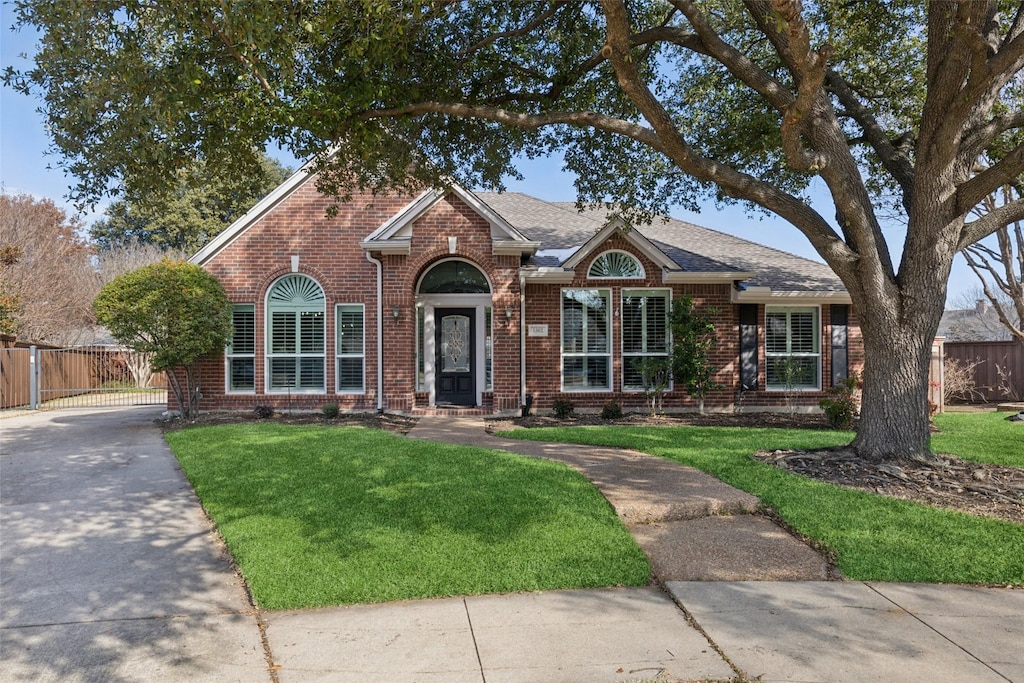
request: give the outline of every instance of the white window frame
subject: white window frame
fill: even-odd
[[[365,305],[352,303],[347,304],[337,303],[335,309],[335,394],[366,394],[366,326]],[[358,353],[352,352],[342,353],[340,339],[342,332],[342,309],[358,309],[362,320],[361,348]],[[362,370],[362,382],[360,388],[341,388],[341,359],[352,359],[357,358],[361,360]]]
[[[326,316],[327,310],[325,290],[317,280],[305,274],[290,273],[278,279],[268,288],[265,300],[265,335],[264,339],[265,363],[265,394],[326,394],[327,325]],[[305,358],[322,358],[323,372],[320,386],[311,388],[291,387],[273,388],[272,383],[272,372],[273,360],[279,358],[294,358],[296,363],[296,378],[301,374],[301,361]],[[283,279],[297,276],[307,279],[315,284],[320,290],[322,297],[319,310],[294,306],[278,305],[276,310],[270,299],[271,295]],[[284,310],[295,314],[295,352],[273,352],[273,313]],[[315,353],[301,351],[301,316],[303,312],[321,313],[324,317],[322,351]]]
[[[560,355],[560,384],[562,392],[571,393],[610,393],[614,391],[614,381],[612,359],[614,344],[612,320],[614,316],[612,308],[613,304],[611,289],[599,288],[573,287],[561,289],[559,302],[560,318],[559,343]],[[606,319],[607,339],[605,352],[593,352],[587,351],[586,335],[587,317],[583,316],[583,352],[565,352],[565,309],[566,293],[575,291],[594,292],[606,301]],[[587,386],[580,386],[567,387],[565,383],[565,362],[567,358],[583,358],[585,366],[587,359],[592,357],[604,357],[607,364],[608,385],[603,387]]]
[[[622,365],[622,392],[627,393],[642,393],[645,389],[641,386],[626,385],[626,370],[627,358],[645,357],[670,358],[672,346],[671,328],[669,324],[669,319],[672,303],[672,290],[668,288],[622,288],[620,295],[619,317],[621,329],[620,338],[620,357]],[[625,319],[625,301],[626,297],[654,297],[663,298],[666,303],[666,317],[665,326],[666,350],[662,352],[651,352],[645,351],[637,353],[625,351],[626,338]],[[670,376],[669,384],[665,391],[670,392],[674,387]],[[645,324],[642,330],[642,334],[646,339],[647,329]],[[647,345],[645,338],[643,344],[645,350]]]
[[[822,373],[822,339],[821,306],[776,306],[766,305],[763,341],[765,356],[765,385],[767,391],[778,392],[806,392],[821,391]],[[770,358],[815,358],[816,372],[816,385],[804,385],[789,387],[782,385],[769,383],[768,364]],[[792,329],[791,314],[796,313],[806,313],[811,312],[813,317],[814,352],[792,352]],[[768,340],[769,331],[768,326],[768,316],[772,314],[786,313],[786,352],[777,352],[769,351]]]
[[[587,270],[587,278],[595,280],[642,280],[647,276],[642,262],[633,254],[627,251],[618,249],[612,249],[604,251],[591,260]],[[596,275],[592,274],[593,268],[600,259],[613,254],[620,254],[625,256],[635,263],[639,273],[634,275]]]
[[[232,324],[234,329],[234,312],[248,309],[252,314],[252,326],[253,348],[251,353],[235,353],[233,346],[234,331],[225,349],[225,394],[255,394],[256,390],[255,361],[256,350],[255,327],[255,304],[249,303],[238,303],[232,305]],[[252,363],[253,388],[249,389],[232,389],[232,361],[236,359],[249,359]]]

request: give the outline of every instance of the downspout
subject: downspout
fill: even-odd
[[[365,255],[368,261],[376,264],[377,277],[376,282],[377,309],[376,313],[377,339],[377,412],[382,414],[384,409],[383,398],[383,313],[382,290],[382,262],[378,259],[372,257],[369,251],[364,251]]]
[[[525,274],[520,269],[520,389],[520,405],[521,411],[526,405],[526,308],[526,297],[525,293],[526,285],[526,279]]]

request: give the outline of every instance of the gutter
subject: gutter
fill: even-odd
[[[520,395],[520,412],[526,405],[526,310],[526,273],[520,268]]]
[[[382,262],[371,256],[370,251],[365,252],[367,260],[375,264],[377,273],[376,285],[377,305],[376,325],[377,329],[377,413],[383,413],[383,341],[382,337],[383,333],[383,314],[382,291]]]

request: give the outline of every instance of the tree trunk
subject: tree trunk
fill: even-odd
[[[888,335],[864,333],[865,361],[865,373],[862,396],[861,416],[856,437],[852,445],[862,457],[876,461],[899,459],[930,459],[929,443],[930,431],[928,396],[928,376],[932,342],[927,332],[905,328],[890,330]]]

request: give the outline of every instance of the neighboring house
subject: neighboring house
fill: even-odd
[[[1013,339],[1011,332],[1000,320],[996,311],[987,299],[977,299],[974,308],[945,310],[939,325],[937,336],[944,337],[947,342],[980,342],[1009,341]]]
[[[416,198],[356,195],[329,218],[325,212],[333,201],[317,192],[314,179],[301,170],[192,258],[221,280],[234,306],[234,340],[223,356],[206,360],[201,378],[206,409],[249,409],[258,405],[312,409],[336,402],[342,410],[425,412],[459,409],[489,414],[518,412],[529,401],[535,411],[548,411],[557,398],[569,398],[577,409],[599,409],[612,398],[631,409],[645,402],[638,361],[668,356],[667,314],[672,298],[690,294],[700,306],[714,308],[719,343],[711,353],[721,389],[706,397],[707,408],[717,410],[814,409],[829,387],[863,365],[859,326],[842,284],[827,266],[674,219],[631,230],[602,210],[579,213],[572,204],[549,203],[523,194],[471,193],[460,188],[426,192]],[[693,410],[697,402],[676,385],[663,398],[667,410]]]

